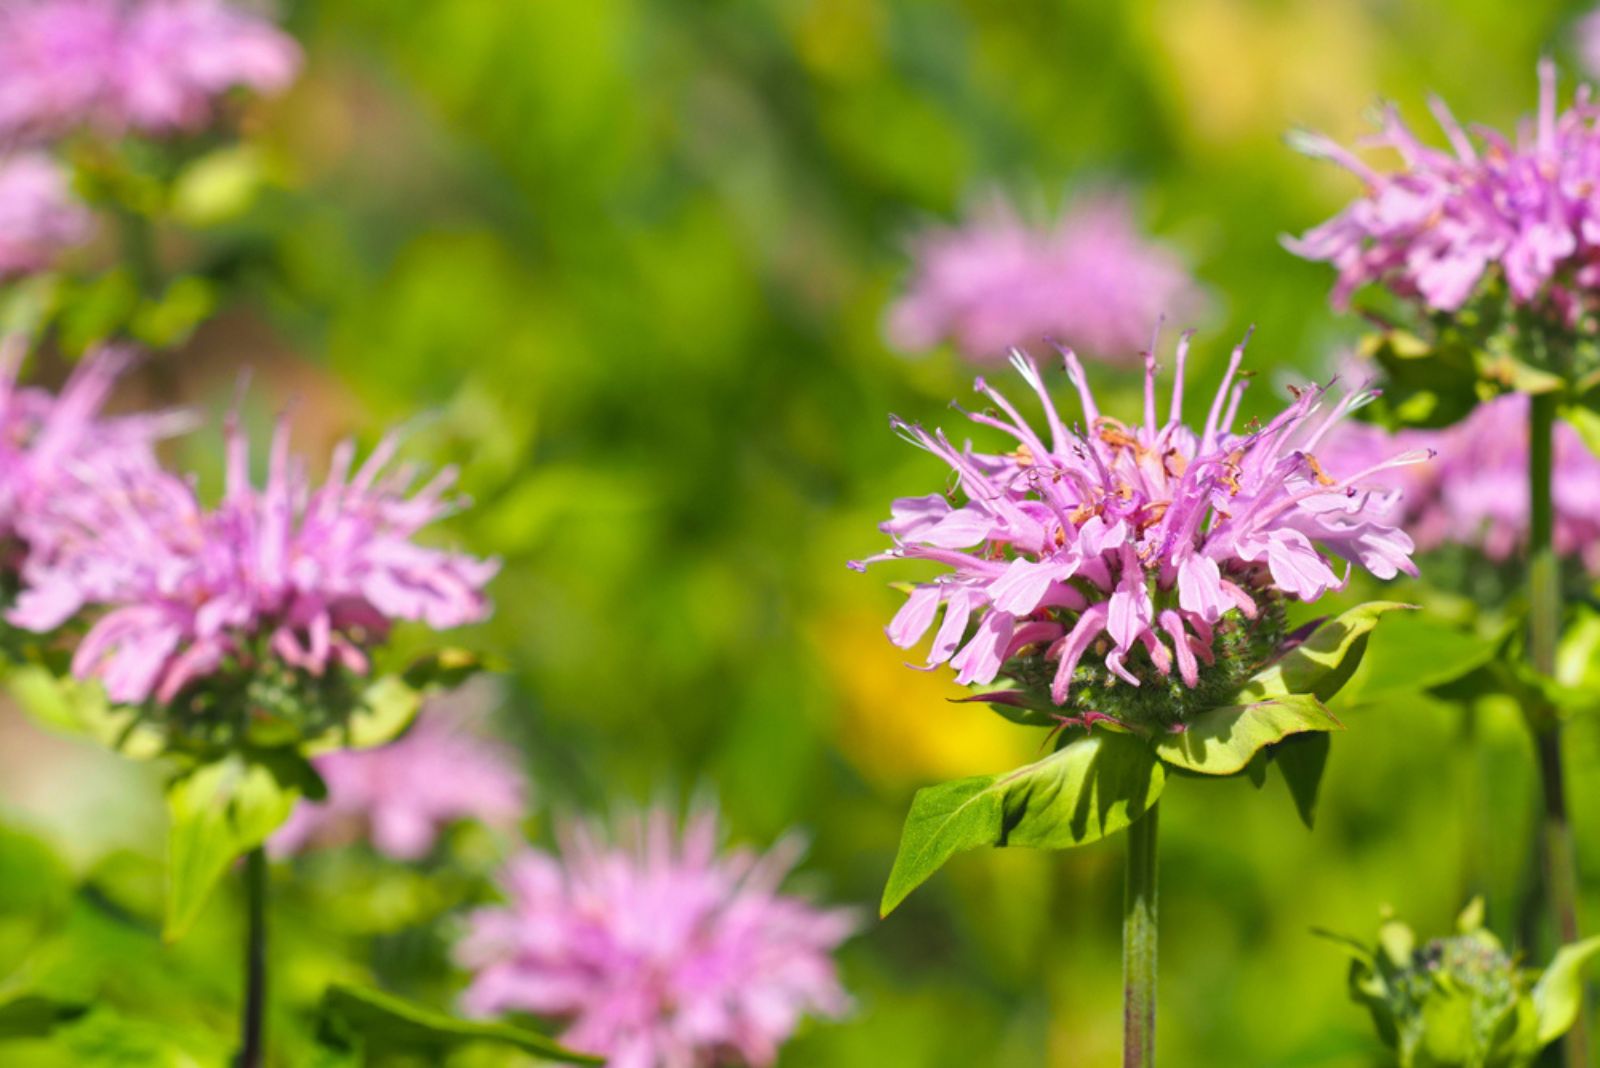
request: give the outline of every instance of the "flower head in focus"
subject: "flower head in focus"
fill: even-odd
[[[762,856],[745,850],[721,852],[717,817],[706,811],[693,816],[680,833],[671,814],[657,809],[631,824],[618,842],[608,842],[598,830],[582,826],[567,827],[560,856],[532,849],[513,859],[504,876],[507,903],[475,912],[456,956],[475,975],[464,996],[464,1007],[475,1016],[520,1011],[564,1021],[563,1043],[604,1055],[612,1068],[714,1068],[769,1065],[805,1015],[839,1017],[850,1007],[830,955],[858,926],[853,912],[823,909],[779,890],[799,851],[792,840]]]
[[[63,252],[87,242],[93,233],[93,219],[87,207],[73,197],[66,174],[54,160],[40,152],[23,152],[0,161],[0,275],[15,276],[49,269]]]
[[[1367,398],[1358,393],[1334,403],[1319,386],[1297,390],[1290,405],[1267,424],[1233,428],[1246,381],[1238,376],[1244,345],[1237,346],[1199,432],[1182,423],[1184,365],[1191,338],[1186,333],[1176,347],[1176,382],[1165,415],[1158,415],[1155,357],[1147,350],[1143,419],[1130,425],[1100,413],[1078,358],[1065,350],[1066,369],[1081,398],[1084,425],[1072,429],[1061,419],[1032,357],[1015,353],[1012,362],[1043,408],[1046,430],[1040,434],[1005,396],[980,378],[975,385],[993,407],[969,414],[972,421],[1013,439],[1008,453],[958,448],[942,432],[894,421],[902,436],[953,468],[957,491],[900,499],[883,527],[895,546],[872,560],[911,559],[939,564],[947,571],[914,587],[887,631],[894,644],[907,649],[935,630],[926,662],[954,666],[961,684],[989,685],[1003,674],[1019,688],[983,696],[994,703],[1073,709],[1084,717],[1109,716],[1136,727],[1178,729],[1187,713],[1225,704],[1241,683],[1280,652],[1286,599],[1314,601],[1344,582],[1329,556],[1359,564],[1381,579],[1414,572],[1411,540],[1389,517],[1389,493],[1372,482],[1385,469],[1426,459],[1425,451],[1387,457],[1360,469],[1338,470],[1319,462],[1318,451],[1341,418]]]
[[[1375,282],[1436,312],[1458,312],[1491,279],[1502,280],[1514,305],[1537,306],[1569,325],[1593,307],[1588,295],[1600,282],[1600,201],[1592,193],[1600,178],[1600,135],[1587,86],[1580,87],[1573,108],[1558,112],[1555,65],[1547,59],[1539,65],[1540,94],[1537,114],[1514,141],[1491,129],[1475,126],[1471,137],[1437,97],[1430,104],[1448,143],[1447,150],[1424,144],[1389,105],[1379,132],[1366,143],[1394,151],[1401,166],[1383,172],[1325,136],[1300,133],[1295,145],[1308,155],[1333,161],[1357,175],[1364,192],[1345,210],[1303,236],[1284,240],[1289,250],[1307,259],[1329,262],[1339,271],[1332,299],[1342,308],[1356,289]]]
[[[478,726],[482,709],[473,707],[470,693],[459,692],[431,703],[400,739],[373,749],[333,751],[312,760],[329,791],[324,802],[299,801],[288,822],[269,839],[269,851],[282,856],[316,846],[338,846],[366,836],[377,850],[394,859],[408,862],[425,856],[445,829],[458,821],[475,820],[496,828],[514,825],[524,811],[527,786],[514,750],[483,736]]]
[[[0,0],[0,133],[11,139],[49,139],[85,126],[118,133],[129,129],[156,135],[199,130],[213,119],[220,96],[236,88],[270,95],[284,90],[298,72],[301,56],[295,42],[262,16],[224,0]]]
[[[332,686],[369,670],[368,648],[383,639],[394,621],[415,620],[439,630],[482,620],[489,608],[483,589],[498,564],[416,543],[416,534],[457,507],[449,491],[455,472],[447,469],[419,487],[415,465],[392,466],[400,438],[389,434],[358,468],[350,441],[335,450],[326,480],[313,488],[304,463],[289,452],[287,419],[279,421],[272,438],[265,485],[251,482],[247,441],[235,417],[228,422],[225,491],[215,508],[203,505],[192,481],[141,466],[98,472],[93,493],[67,495],[46,511],[55,532],[53,554],[29,559],[23,570],[24,590],[9,618],[24,629],[47,631],[86,611],[93,618],[73,657],[74,674],[101,680],[114,703],[170,705],[203,678],[245,687],[244,708],[276,704],[279,688],[308,677]]]
[[[970,360],[996,362],[1013,346],[1030,348],[1051,337],[1105,360],[1137,348],[1163,315],[1187,316],[1197,311],[1201,296],[1176,254],[1139,234],[1127,197],[1105,192],[1081,199],[1048,231],[1027,225],[1010,205],[997,198],[962,227],[924,232],[914,243],[915,271],[904,295],[890,308],[887,331],[892,344],[906,352],[922,352],[948,339]]]
[[[1411,534],[1422,552],[1448,545],[1467,546],[1498,564],[1517,555],[1527,542],[1530,512],[1528,438],[1528,397],[1509,393],[1481,404],[1459,423],[1440,429],[1405,429],[1395,432],[1353,422],[1344,424],[1329,437],[1322,459],[1333,468],[1371,467],[1382,456],[1404,451],[1430,450],[1438,457],[1433,464],[1384,469],[1372,481],[1393,491],[1393,520]],[[1556,425],[1553,462],[1554,540],[1557,553],[1579,559],[1590,575],[1600,575],[1600,462],[1575,429],[1563,422]]]

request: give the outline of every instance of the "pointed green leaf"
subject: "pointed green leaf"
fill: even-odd
[[[1164,772],[1144,741],[1132,735],[1100,731],[1073,743],[1042,760],[1004,774],[965,779],[919,790],[913,802],[880,907],[885,916],[958,852],[990,845],[1058,849],[1083,845],[1122,830],[1156,802],[1164,785]]]
[[[1313,828],[1321,779],[1324,773],[1331,748],[1331,737],[1325,732],[1307,732],[1292,736],[1272,747],[1273,761],[1280,770],[1299,814],[1308,829]]]
[[[545,1060],[574,1064],[599,1065],[603,1059],[570,1050],[537,1031],[500,1022],[466,1021],[431,1011],[376,990],[338,982],[326,991],[322,1007],[325,1038],[358,1044],[363,1054],[374,1056],[392,1052],[411,1056],[440,1055],[467,1044],[486,1042],[512,1047]]]
[[[1190,719],[1185,731],[1162,734],[1153,741],[1155,754],[1166,763],[1189,771],[1210,775],[1233,775],[1245,768],[1258,751],[1295,734],[1311,731],[1321,732],[1343,730],[1342,726],[1315,697],[1304,694],[1291,694],[1247,705],[1239,705],[1210,709]]]
[[[152,759],[166,750],[166,740],[157,728],[141,720],[137,708],[111,705],[98,682],[84,682],[71,677],[59,677],[39,664],[20,664],[7,670],[5,682],[20,707],[47,729],[86,737],[105,745],[132,759]]]
[[[1369,602],[1346,611],[1339,616],[1325,621],[1309,636],[1247,682],[1239,694],[1242,703],[1295,694],[1308,694],[1325,701],[1334,696],[1359,666],[1370,633],[1382,616],[1391,611],[1416,607],[1395,602]]]
[[[198,766],[172,782],[167,789],[170,824],[164,937],[170,941],[181,937],[195,921],[219,880],[238,857],[261,845],[287,819],[297,799],[312,786],[290,760],[270,764],[234,755]]]
[[[1536,983],[1532,995],[1539,1021],[1538,1038],[1541,1045],[1548,1044],[1566,1032],[1576,1021],[1582,999],[1582,971],[1584,966],[1600,949],[1600,935],[1561,948]]]

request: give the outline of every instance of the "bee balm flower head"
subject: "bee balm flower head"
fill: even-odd
[[[359,468],[349,441],[336,448],[326,480],[314,489],[303,463],[290,454],[286,419],[274,431],[265,485],[251,482],[247,441],[234,419],[227,429],[227,476],[223,500],[213,508],[202,504],[191,481],[141,468],[101,474],[92,493],[66,496],[55,508],[56,550],[49,558],[31,558],[23,570],[24,590],[10,619],[28,630],[51,630],[84,611],[94,619],[73,656],[77,676],[102,680],[113,702],[171,704],[200,680],[274,687],[288,679],[319,679],[331,685],[342,673],[365,674],[368,646],[383,638],[394,620],[418,620],[437,630],[473,622],[488,614],[484,586],[498,565],[414,542],[415,534],[455,508],[449,469],[418,488],[416,468],[392,465],[399,438],[387,436]],[[252,692],[246,704],[266,701],[269,695]]]
[[[1187,334],[1176,347],[1176,381],[1168,408],[1158,413],[1155,356],[1147,352],[1143,419],[1129,425],[1100,413],[1079,360],[1065,351],[1066,369],[1081,398],[1084,424],[1071,429],[1060,416],[1031,357],[1017,353],[1012,362],[1043,407],[1045,430],[1039,433],[1004,395],[980,378],[975,386],[994,406],[969,418],[1013,440],[1010,452],[987,453],[954,446],[944,433],[895,421],[903,436],[952,467],[959,492],[898,500],[883,528],[895,546],[873,560],[912,559],[940,564],[946,572],[915,587],[887,630],[893,643],[909,649],[933,629],[928,664],[950,663],[962,684],[988,685],[1004,674],[1020,688],[985,698],[1115,718],[1137,726],[1174,726],[1187,712],[1216,706],[1276,653],[1284,636],[1284,600],[1313,601],[1343,582],[1330,557],[1359,564],[1382,579],[1413,572],[1411,539],[1387,520],[1388,496],[1369,483],[1385,467],[1424,459],[1425,452],[1385,459],[1365,470],[1329,471],[1315,454],[1330,430],[1363,396],[1332,403],[1321,387],[1297,390],[1291,404],[1267,424],[1233,429],[1245,382],[1237,377],[1244,346],[1237,347],[1198,432],[1181,422]]]
[[[1461,128],[1443,102],[1435,98],[1431,106],[1447,138],[1447,150],[1424,144],[1389,106],[1372,145],[1393,150],[1401,166],[1383,171],[1324,136],[1301,134],[1296,144],[1305,153],[1337,162],[1362,180],[1363,193],[1336,217],[1285,245],[1299,256],[1333,264],[1339,272],[1332,297],[1342,307],[1357,288],[1378,283],[1432,311],[1456,312],[1491,278],[1502,279],[1515,305],[1542,305],[1569,322],[1594,303],[1582,297],[1600,284],[1600,201],[1592,194],[1600,179],[1600,137],[1587,86],[1580,88],[1575,106],[1563,112],[1557,110],[1555,66],[1547,59],[1539,66],[1540,94],[1536,119],[1514,142],[1491,129],[1475,127],[1476,140]]]
[[[477,1016],[516,1010],[562,1020],[565,1045],[603,1055],[613,1068],[712,1068],[769,1065],[805,1015],[840,1016],[849,1006],[830,955],[857,927],[852,912],[822,909],[778,889],[797,858],[792,842],[762,856],[746,851],[720,852],[717,820],[701,812],[679,834],[672,816],[658,809],[633,825],[620,844],[610,844],[588,827],[568,827],[560,856],[531,850],[513,860],[505,876],[506,905],[477,911],[456,956],[474,975],[463,1002]]]

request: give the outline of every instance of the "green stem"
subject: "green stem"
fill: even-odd
[[[1154,1068],[1154,1054],[1157,960],[1157,853],[1158,807],[1153,805],[1129,827],[1123,926],[1124,1002],[1124,1068]]]
[[[1554,551],[1553,447],[1557,400],[1552,393],[1530,397],[1530,516],[1529,565],[1530,599],[1529,655],[1534,670],[1547,677],[1554,677],[1562,611],[1558,560]],[[1553,708],[1542,705],[1527,712],[1534,734],[1542,785],[1543,814],[1541,834],[1548,905],[1562,945],[1579,939],[1577,871],[1565,791],[1561,745],[1561,723]],[[1563,1042],[1563,1061],[1567,1068],[1590,1068],[1587,1012],[1580,1011],[1578,1020]]]
[[[265,855],[260,847],[247,853],[244,872],[247,897],[247,926],[245,956],[245,991],[241,1019],[241,1035],[240,1050],[234,1062],[234,1068],[259,1068],[264,1062],[264,1023],[266,996],[266,921],[267,867]]]

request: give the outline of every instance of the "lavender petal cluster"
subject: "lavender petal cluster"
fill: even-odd
[[[1530,524],[1528,396],[1506,394],[1478,406],[1460,423],[1441,429],[1408,429],[1392,432],[1371,425],[1347,423],[1331,436],[1322,456],[1327,464],[1362,468],[1395,451],[1430,449],[1438,459],[1429,465],[1389,468],[1374,475],[1373,482],[1388,489],[1392,520],[1410,532],[1422,552],[1453,544],[1468,547],[1499,563],[1518,556],[1526,544]],[[1590,575],[1600,575],[1600,462],[1573,427],[1563,422],[1555,427],[1553,462],[1554,543],[1558,554],[1579,560]]]
[[[1176,349],[1176,380],[1167,410],[1158,413],[1156,361],[1147,351],[1143,419],[1128,425],[1099,411],[1080,362],[1069,349],[1062,356],[1082,403],[1083,424],[1070,429],[1050,397],[1035,361],[1014,353],[1013,364],[1043,407],[1045,431],[1041,434],[1004,395],[980,378],[975,386],[993,408],[968,414],[973,422],[1012,439],[1010,452],[984,452],[954,445],[945,434],[895,420],[903,437],[946,463],[955,473],[954,491],[897,500],[883,529],[894,547],[869,561],[921,559],[946,570],[914,587],[887,630],[893,644],[910,649],[933,629],[927,664],[951,664],[961,684],[989,684],[1022,657],[1047,665],[1049,700],[1065,706],[1088,677],[1134,688],[1175,678],[1192,690],[1211,666],[1236,654],[1219,655],[1222,632],[1265,616],[1286,597],[1312,602],[1344,582],[1329,556],[1360,565],[1381,579],[1414,572],[1412,540],[1393,522],[1388,495],[1371,480],[1381,471],[1427,458],[1420,450],[1342,470],[1319,463],[1317,453],[1342,418],[1365,398],[1356,393],[1330,405],[1324,388],[1297,389],[1291,404],[1267,424],[1233,429],[1247,380],[1237,377],[1245,345],[1236,347],[1199,431],[1182,422],[1184,368],[1190,339],[1186,333]]]
[[[481,717],[456,693],[449,704],[433,701],[400,739],[374,749],[333,751],[316,757],[313,762],[327,786],[328,797],[322,802],[300,801],[289,819],[268,841],[269,852],[280,856],[367,839],[375,849],[395,860],[410,861],[426,856],[446,828],[470,819],[494,827],[514,826],[525,810],[528,787],[513,750],[484,736],[477,725]]]
[[[41,152],[25,151],[0,160],[0,277],[35,273],[52,267],[64,252],[87,242],[93,234],[93,218],[86,206],[73,195],[67,173],[53,158]]]
[[[838,1017],[850,1008],[831,954],[859,925],[852,911],[823,909],[779,889],[799,852],[791,841],[762,856],[746,850],[722,852],[717,818],[701,811],[679,833],[674,816],[659,809],[639,818],[615,844],[593,827],[568,826],[560,855],[531,849],[512,860],[504,875],[505,905],[478,910],[456,954],[460,963],[475,974],[463,1003],[474,1016],[520,1011],[561,1020],[565,1045],[605,1056],[612,1068],[714,1068],[737,1064],[761,1068],[773,1064],[781,1047],[805,1016]]]
[[[1516,305],[1541,305],[1569,324],[1591,308],[1585,297],[1600,283],[1600,201],[1593,194],[1600,177],[1600,134],[1587,85],[1579,88],[1573,107],[1558,111],[1555,65],[1547,59],[1539,65],[1540,94],[1537,115],[1513,140],[1490,128],[1463,129],[1441,99],[1430,104],[1449,148],[1426,145],[1389,105],[1379,132],[1363,144],[1391,150],[1400,163],[1394,171],[1381,170],[1325,136],[1301,134],[1296,145],[1307,154],[1341,164],[1362,182],[1363,193],[1336,216],[1298,238],[1285,238],[1285,245],[1299,256],[1332,264],[1339,271],[1332,298],[1342,308],[1357,289],[1373,283],[1440,313],[1458,311],[1491,275],[1502,279]]]
[[[456,508],[450,468],[420,486],[414,465],[393,465],[400,438],[392,433],[357,468],[353,442],[336,448],[326,479],[313,488],[304,463],[290,454],[287,420],[280,420],[273,434],[264,486],[252,484],[247,440],[234,418],[227,428],[226,490],[215,508],[203,504],[192,481],[143,466],[114,465],[93,473],[92,490],[42,504],[40,520],[55,529],[51,554],[31,556],[22,569],[23,590],[9,619],[26,630],[49,631],[85,611],[95,618],[73,656],[74,674],[103,681],[110,699],[118,703],[169,702],[196,680],[262,655],[317,676],[335,665],[362,674],[369,669],[366,647],[383,638],[394,620],[416,620],[438,630],[478,621],[489,611],[483,589],[498,563],[416,543],[414,535]]]
[[[890,309],[887,330],[890,342],[904,352],[922,352],[948,340],[973,361],[998,363],[1013,346],[1030,348],[1049,337],[1106,360],[1137,348],[1163,315],[1190,316],[1198,310],[1202,299],[1185,266],[1173,251],[1144,237],[1136,226],[1129,198],[1116,192],[1083,197],[1049,229],[1032,228],[1004,201],[996,197],[963,226],[928,230],[913,240],[914,272],[905,292]]]
[[[213,119],[221,96],[237,88],[270,95],[284,90],[297,74],[302,56],[295,42],[264,17],[226,0],[0,0],[0,137],[10,140],[49,140],[84,127],[115,136],[129,131],[158,135],[199,130]]]

